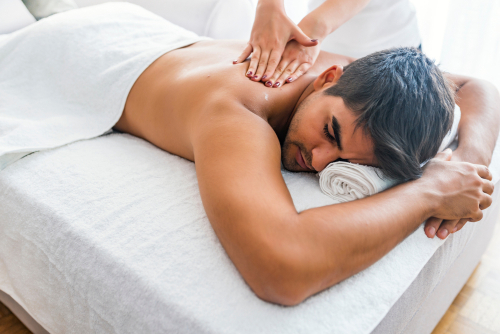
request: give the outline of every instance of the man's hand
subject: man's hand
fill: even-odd
[[[463,76],[448,73],[444,75],[453,82],[458,89],[456,97],[456,102],[461,109],[462,115],[459,125],[459,144],[457,149],[453,153],[450,161],[461,162],[465,162],[487,166],[490,164],[498,133],[500,124],[500,96],[497,89],[491,84],[485,81]],[[450,233],[458,232],[470,219],[450,220],[444,220],[433,217],[427,220],[425,227],[425,232],[428,237],[432,238],[436,235],[442,239],[446,238]]]
[[[486,166],[468,163],[453,161],[450,149],[438,154],[435,159],[431,160],[426,168],[422,180],[426,182],[430,185],[434,184],[439,191],[438,200],[436,203],[436,213],[426,221],[425,228],[426,235],[431,238],[435,235],[444,240],[450,233],[458,231],[469,221],[477,221],[483,218],[482,211],[491,205],[492,200],[491,197],[494,187],[491,174]]]

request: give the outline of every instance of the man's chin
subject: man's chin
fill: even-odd
[[[291,158],[285,158],[283,157],[281,161],[284,168],[289,171],[292,172],[314,172],[310,170],[304,170],[304,168],[299,165],[294,158],[290,159]]]
[[[282,154],[281,161],[284,168],[289,171],[294,172],[304,172],[303,168],[298,164],[296,160],[294,155],[289,152],[292,152],[292,146],[289,142],[285,142],[285,143],[282,148]]]

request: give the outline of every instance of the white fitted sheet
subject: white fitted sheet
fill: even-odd
[[[248,287],[222,248],[205,215],[199,194],[194,164],[165,152],[142,140],[129,135],[113,133],[108,135],[29,155],[6,168],[0,175],[0,289],[10,295],[45,328],[52,333],[166,333],[368,333],[373,330],[411,283],[441,244],[438,239],[428,240],[420,228],[386,256],[366,270],[294,307],[283,307],[267,303],[257,298]],[[316,176],[284,172],[284,176],[298,210],[328,204],[332,201],[322,194]],[[475,224],[469,224],[453,238],[463,245],[473,232]]]

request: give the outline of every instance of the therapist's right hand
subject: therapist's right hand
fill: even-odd
[[[269,0],[267,1],[259,1],[249,43],[242,53],[233,63],[235,64],[243,62],[252,54],[246,76],[255,81],[265,80],[271,78],[281,60],[285,47],[290,40],[295,40],[300,44],[306,47],[316,46],[319,40],[313,40],[309,37],[287,16],[283,7],[283,1],[275,0]]]

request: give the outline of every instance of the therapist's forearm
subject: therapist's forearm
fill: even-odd
[[[463,77],[455,76],[455,82],[459,87],[456,97],[456,103],[461,109],[461,118],[458,131],[459,144],[456,153],[460,160],[478,164],[489,165],[498,135],[500,124],[500,96],[498,90],[491,83],[481,80]]]
[[[367,5],[370,0],[326,0],[325,2],[306,16],[298,25],[306,34],[312,38],[316,38],[321,41],[363,9]]]

